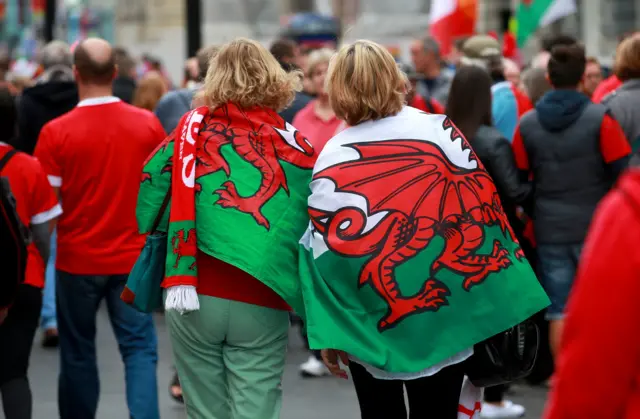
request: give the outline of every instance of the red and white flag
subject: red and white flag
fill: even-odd
[[[460,37],[472,35],[475,30],[477,15],[477,0],[433,0],[431,7],[429,19],[429,33],[440,43],[442,56],[446,56],[450,53],[453,42]]]

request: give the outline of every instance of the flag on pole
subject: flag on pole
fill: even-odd
[[[440,43],[441,53],[445,57],[451,50],[452,44],[457,38],[474,34],[477,16],[477,0],[434,0],[431,6],[429,20],[429,33]]]
[[[516,11],[516,23],[517,43],[519,47],[523,46],[539,28],[552,23],[562,18],[577,12],[577,8],[575,0],[521,0]]]

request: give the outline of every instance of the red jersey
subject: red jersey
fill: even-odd
[[[601,103],[602,99],[622,85],[622,81],[614,75],[612,75],[600,83],[597,87],[592,96],[592,101],[595,103]]]
[[[124,103],[114,97],[101,97],[81,101],[75,109],[45,125],[42,130],[34,153],[42,163],[52,186],[60,188],[60,197],[66,209],[58,224],[58,235],[56,268],[69,273],[93,275],[125,274],[130,271],[144,244],[145,236],[138,233],[135,210],[142,166],[146,158],[166,136],[160,123],[152,113]]]
[[[21,222],[26,226],[47,223],[59,216],[62,210],[54,191],[47,181],[47,177],[41,165],[35,158],[19,151],[11,158],[2,171],[1,175],[8,178],[12,193],[16,201],[16,209]],[[40,288],[44,287],[45,269],[45,263],[33,241],[27,248],[27,262],[24,283]],[[13,148],[4,143],[0,143],[0,159]]]

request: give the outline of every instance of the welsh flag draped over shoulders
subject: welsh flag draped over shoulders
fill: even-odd
[[[137,208],[138,225],[142,232],[148,232],[172,181],[175,163],[174,155],[180,154],[182,168],[177,172],[187,186],[173,182],[172,197],[177,197],[177,189],[191,188],[195,207],[195,219],[188,218],[188,202],[171,202],[172,216],[167,226],[167,215],[160,227],[168,231],[167,282],[174,278],[197,277],[195,258],[197,250],[242,269],[274,290],[295,310],[302,311],[297,259],[298,255],[298,240],[308,224],[306,205],[313,166],[318,155],[307,139],[273,111],[261,108],[243,109],[229,103],[210,112],[205,108],[198,108],[185,116],[178,127],[148,159],[144,166]],[[189,138],[193,138],[195,158],[188,157]],[[195,169],[192,183],[189,173]],[[175,141],[182,141],[176,149]]]
[[[330,140],[321,153],[315,166],[308,205],[311,222],[300,242],[300,270],[309,342],[312,349],[332,348],[344,351],[365,363],[391,373],[409,373],[422,371],[524,320],[547,306],[548,301],[511,230],[492,181],[461,134],[445,116],[427,114],[406,106],[399,115],[349,128]]]

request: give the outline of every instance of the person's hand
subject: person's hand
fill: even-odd
[[[332,349],[324,349],[320,351],[324,365],[330,370],[331,374],[339,378],[348,379],[347,372],[340,367],[339,360],[346,366],[350,365],[349,364],[348,355],[343,351],[336,350]]]
[[[5,308],[0,308],[0,325],[3,323],[6,318],[7,317],[9,308],[7,307]]]

